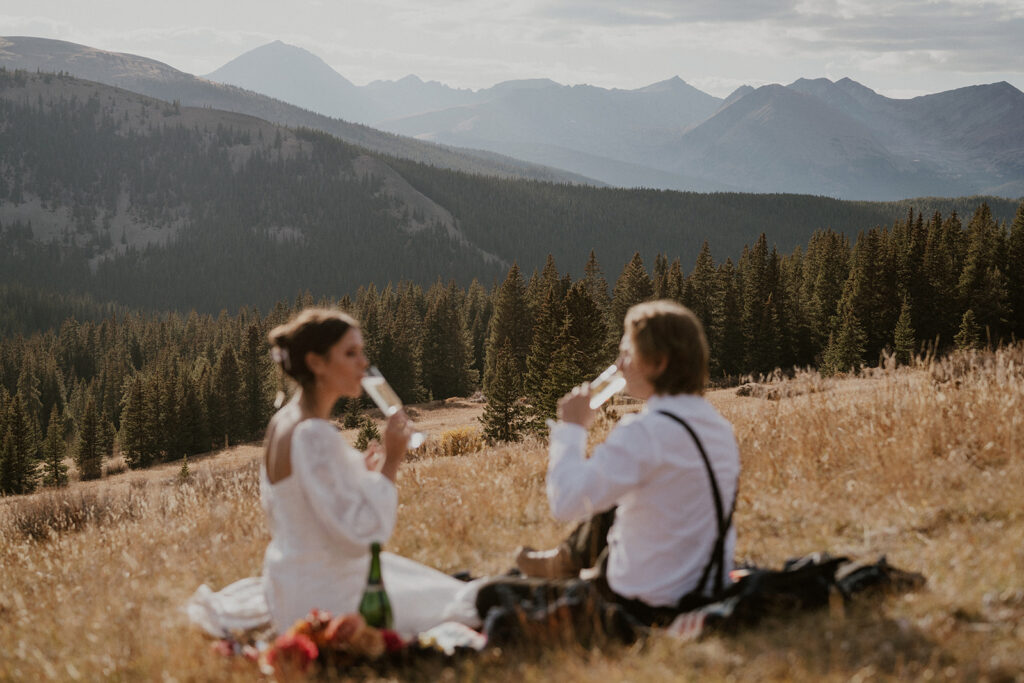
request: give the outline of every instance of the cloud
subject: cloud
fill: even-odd
[[[747,0],[740,2],[705,0],[681,2],[677,0],[633,0],[626,4],[619,0],[557,0],[540,2],[531,13],[541,18],[559,21],[571,21],[586,25],[619,26],[672,25],[702,23],[744,23],[768,20],[781,21],[795,16],[796,1],[782,2],[775,0]]]

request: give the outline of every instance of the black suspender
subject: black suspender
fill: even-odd
[[[696,595],[703,595],[709,577],[713,568],[717,565],[713,595],[717,596],[721,594],[724,588],[724,551],[727,533],[732,524],[733,513],[738,495],[738,488],[734,496],[728,517],[724,516],[721,494],[710,461],[702,444],[693,428],[684,420],[675,414],[665,411],[656,411],[676,421],[688,431],[695,443],[705,465],[710,481],[716,512],[718,535],[709,559],[704,569],[699,583],[696,589],[680,599],[680,604]]]

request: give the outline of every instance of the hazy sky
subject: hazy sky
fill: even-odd
[[[140,54],[196,75],[207,74],[244,52],[276,39],[306,48],[357,84],[414,74],[455,87],[482,88],[508,79],[546,77],[561,83],[636,88],[676,75],[711,94],[723,97],[742,84],[789,83],[801,77],[852,78],[887,96],[904,97],[1005,80],[1024,91],[1024,0],[780,0],[274,0],[241,0],[231,3],[191,0],[154,3],[143,0],[0,0],[0,35],[26,35],[61,39],[107,50]]]

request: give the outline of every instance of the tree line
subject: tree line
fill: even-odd
[[[560,270],[553,256],[528,277],[515,264],[489,289],[474,279],[468,287],[439,280],[427,289],[412,282],[360,287],[353,296],[315,301],[308,291],[292,302],[279,302],[266,314],[244,307],[236,315],[111,313],[83,299],[36,295],[24,288],[6,288],[0,294],[31,319],[49,320],[55,311],[93,311],[95,320],[66,319],[58,327],[30,334],[5,334],[0,352],[0,491],[10,495],[67,483],[66,456],[74,458],[81,479],[102,477],[104,460],[119,451],[128,467],[139,468],[259,437],[283,381],[269,360],[266,336],[270,328],[313,303],[349,310],[361,321],[368,354],[407,403],[483,392],[487,400],[482,422],[488,440],[514,440],[530,430],[542,433],[559,397],[577,383],[593,377],[615,357],[625,314],[631,305],[654,298],[676,299],[691,308],[704,323],[710,341],[712,377],[718,383],[779,368],[814,366],[826,372],[846,372],[890,352],[905,363],[916,353],[1002,343],[1024,336],[1024,202],[1010,225],[996,221],[985,203],[978,207],[965,225],[957,214],[910,212],[891,226],[863,230],[854,240],[831,230],[816,231],[807,244],[783,256],[763,235],[733,260],[716,263],[706,242],[688,273],[679,262],[658,254],[650,267],[635,253],[610,286],[592,250],[578,279]],[[349,426],[358,426],[364,400],[342,402],[335,408]]]
[[[576,278],[582,275],[582,254],[591,248],[616,268],[638,251],[650,265],[659,252],[691,262],[707,237],[716,253],[735,255],[764,231],[786,253],[809,240],[813,228],[826,227],[849,234],[864,226],[889,224],[909,212],[906,203],[849,202],[823,197],[601,188],[478,176],[372,154],[321,132],[275,126],[255,118],[207,109],[192,109],[66,76],[0,70],[0,246],[0,283],[81,294],[138,309],[216,312],[257,305],[264,310],[307,289],[318,297],[353,291],[365,283],[409,280],[425,287],[453,276],[464,289],[475,278],[486,285],[503,278],[513,260],[524,268],[540,267],[549,253]],[[973,211],[980,199],[916,199],[915,209],[926,215]],[[996,219],[1011,221],[1017,202],[990,197],[989,204]]]

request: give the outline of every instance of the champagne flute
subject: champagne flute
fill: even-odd
[[[386,419],[401,409],[403,405],[401,400],[380,372],[375,366],[370,366],[361,381],[362,387],[382,412]],[[418,448],[425,441],[425,434],[417,430],[411,433],[408,444],[409,449]]]
[[[597,409],[613,396],[622,390],[626,384],[626,380],[621,371],[615,364],[612,364],[590,383],[590,390],[591,394],[589,403],[590,409]]]

